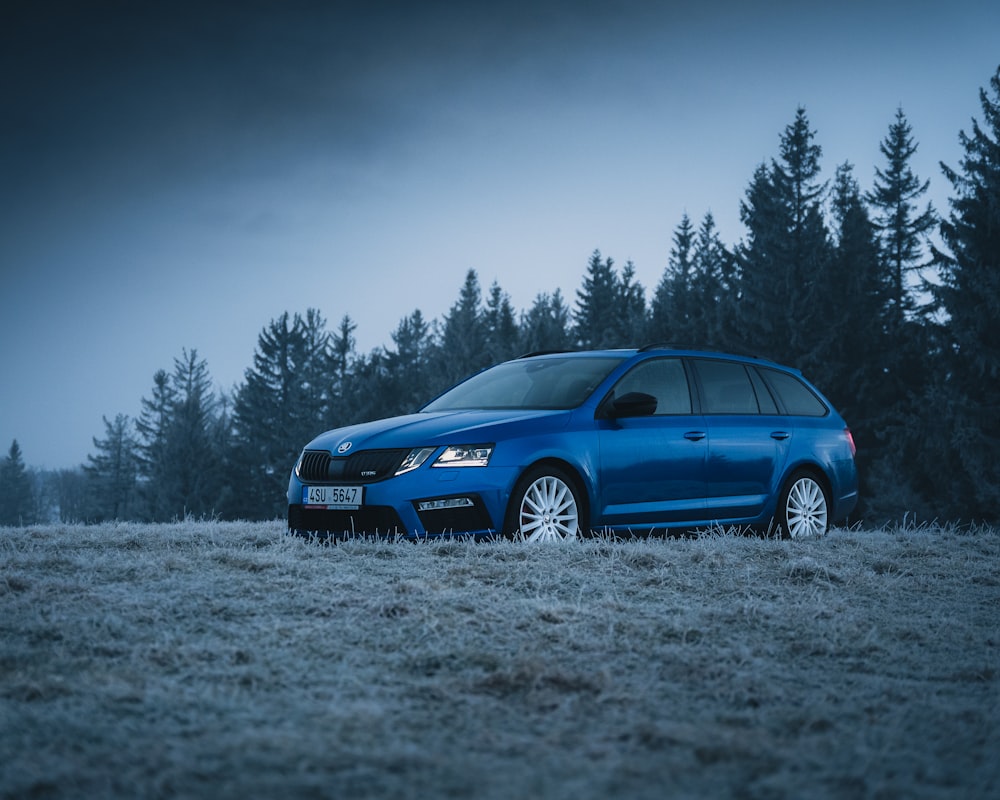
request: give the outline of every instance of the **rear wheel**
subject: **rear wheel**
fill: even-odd
[[[562,470],[554,466],[541,466],[528,471],[518,482],[511,496],[505,520],[505,531],[508,535],[521,536],[526,541],[558,541],[578,538],[585,527],[582,505],[574,480]]]
[[[797,472],[791,476],[783,489],[778,508],[779,524],[783,535],[787,538],[798,538],[823,535],[828,531],[829,503],[826,491],[821,483],[809,472]]]

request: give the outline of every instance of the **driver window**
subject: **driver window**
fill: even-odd
[[[614,397],[620,397],[630,392],[642,392],[653,396],[658,400],[655,415],[675,415],[692,413],[691,399],[686,374],[681,360],[674,358],[646,360],[627,373],[614,388]]]

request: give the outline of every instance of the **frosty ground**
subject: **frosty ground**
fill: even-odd
[[[596,539],[558,546],[458,541],[421,543],[357,540],[326,547],[286,536],[281,524],[186,522],[169,525],[58,526],[0,530],[0,798],[509,797],[996,798],[1000,783],[1000,532],[988,529],[835,530],[825,538],[790,542],[732,534],[634,541]]]

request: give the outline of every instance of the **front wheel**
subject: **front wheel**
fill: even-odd
[[[829,503],[826,491],[818,480],[808,472],[798,472],[790,478],[783,489],[778,508],[778,522],[783,536],[794,539],[798,538],[824,535],[828,529]]]
[[[584,527],[582,506],[573,479],[557,467],[549,466],[532,469],[519,480],[511,496],[505,521],[505,532],[509,535],[519,535],[526,541],[561,541],[579,538]]]

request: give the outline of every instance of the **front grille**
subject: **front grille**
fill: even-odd
[[[299,467],[299,477],[305,482],[321,482],[329,479],[329,466],[331,459],[330,453],[325,451],[305,451],[302,456]]]
[[[373,483],[393,476],[403,459],[408,454],[409,450],[388,449],[361,451],[346,457],[332,457],[328,451],[304,451],[299,468],[299,478],[306,483],[334,483],[347,481],[353,483]]]

